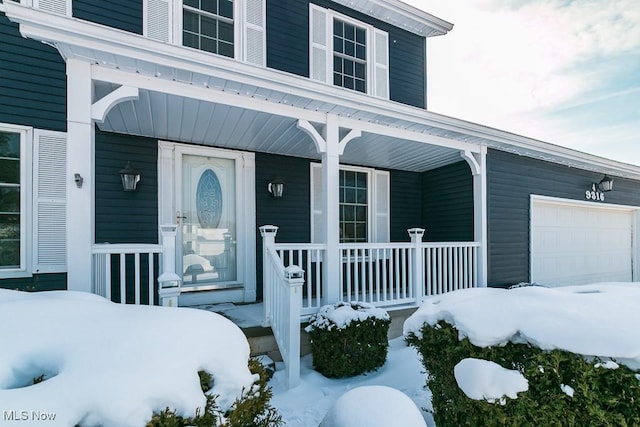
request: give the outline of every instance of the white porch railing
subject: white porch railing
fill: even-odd
[[[401,243],[376,243],[338,244],[341,259],[339,282],[331,285],[340,287],[337,293],[342,301],[367,302],[379,307],[417,306],[423,297],[477,286],[479,271],[478,252],[481,244],[474,242],[422,242],[423,229],[409,229],[411,242]],[[323,304],[339,301],[325,301],[323,291],[322,264],[326,258],[327,247],[323,244],[275,243],[278,226],[264,226],[260,228],[263,238],[263,277],[265,325],[270,325],[272,329],[285,363],[298,359],[299,349],[299,337],[299,326],[301,319],[316,313]],[[298,282],[302,292],[295,293],[284,277],[286,266],[295,266],[304,270],[307,279]],[[290,371],[294,369],[290,362],[287,376],[298,375]]]
[[[284,362],[286,371],[287,385],[290,388],[297,386],[300,380],[300,321],[302,301],[303,270],[299,266],[293,265],[285,268],[279,255],[271,245],[277,231],[277,227],[271,228],[267,226],[259,228],[263,237],[269,243],[264,246],[263,255],[263,278],[270,286],[265,288],[264,307],[265,322],[270,326]]]
[[[131,302],[136,304],[147,303],[151,305],[155,305],[155,290],[156,276],[155,267],[158,263],[160,254],[163,246],[155,244],[95,244],[92,248],[93,276],[93,287],[92,292],[102,296],[109,300],[113,300],[112,289],[112,282],[118,283],[119,302],[127,303],[127,291],[133,289],[134,298]],[[145,292],[148,296],[146,301],[142,301],[143,287]]]

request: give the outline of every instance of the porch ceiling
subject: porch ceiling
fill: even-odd
[[[103,123],[98,124],[100,130],[151,137],[165,140],[314,159],[321,159],[309,135],[297,128],[297,118],[150,90],[139,90],[139,99],[120,103],[110,111]],[[362,136],[351,141],[341,157],[341,162],[347,164],[421,172],[460,161],[460,150],[447,147],[364,131]],[[347,111],[343,108],[316,102],[318,109],[342,109],[343,114],[370,122],[382,123],[392,128],[404,129],[415,128],[417,124],[402,120],[393,121],[387,116],[377,115],[360,111]],[[95,81],[96,100],[116,89],[119,85]],[[417,132],[443,136],[445,132],[436,128],[420,126]],[[270,100],[279,97],[285,100],[286,94],[267,93],[259,88],[250,88]],[[287,102],[297,105],[306,100],[288,96]]]

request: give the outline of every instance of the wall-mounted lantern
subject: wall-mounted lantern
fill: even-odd
[[[132,168],[130,161],[128,161],[126,165],[120,172],[121,179],[124,191],[131,192],[136,190],[137,183],[140,181],[140,172],[137,170]]]
[[[283,194],[284,186],[285,182],[279,177],[276,177],[269,182],[268,187],[268,191],[274,199],[275,198],[282,198]]]
[[[614,180],[609,177],[605,174],[604,178],[598,183],[598,189],[600,189],[600,191],[605,192],[612,191]]]

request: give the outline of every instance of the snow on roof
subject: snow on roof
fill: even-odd
[[[201,390],[198,371],[205,370],[213,375],[214,386],[210,393],[220,396],[217,401],[221,408],[228,408],[243,390],[253,383],[254,377],[248,369],[249,345],[241,330],[230,321],[217,314],[193,309],[125,305],[115,304],[95,295],[65,291],[30,293],[0,290],[0,401],[6,410],[37,411],[55,414],[55,425],[72,426],[78,424],[95,425],[141,426],[150,420],[153,412],[158,412],[168,407],[176,409],[179,415],[194,416],[197,407],[205,407],[205,397]],[[33,379],[44,373],[44,381],[33,385]]]
[[[404,324],[404,334],[415,333],[419,338],[424,324],[434,325],[442,320],[454,326],[459,332],[460,339],[467,337],[476,346],[485,347],[499,345],[509,342],[526,342],[545,350],[560,349],[588,356],[611,357],[633,369],[640,368],[640,312],[640,285],[636,283],[602,283],[589,285],[551,288],[530,286],[507,290],[491,288],[474,288],[426,298],[423,304]]]

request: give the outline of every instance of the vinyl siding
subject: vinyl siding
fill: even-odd
[[[0,288],[7,289],[25,291],[40,291],[63,290],[67,289],[67,273],[57,273],[55,274],[38,274],[28,278],[22,278],[6,279],[0,280]]]
[[[465,160],[457,163],[423,173],[423,214],[426,232],[423,241],[474,241],[473,221],[474,202],[473,197],[473,178],[469,167]]]
[[[262,239],[258,227],[265,225],[275,225],[279,227],[275,242],[310,242],[310,162],[306,159],[279,156],[260,153],[255,153],[256,173],[256,225],[257,235],[256,240],[257,260],[256,271],[258,299],[262,299]],[[281,177],[285,183],[283,197],[279,199],[272,198],[267,190],[268,183],[277,176]]]
[[[56,49],[36,41],[24,38],[20,35],[17,24],[10,22],[4,14],[0,14],[0,83],[0,122],[58,131],[66,131],[66,81],[65,64]]]
[[[574,168],[490,149],[487,158],[488,188],[488,281],[490,286],[506,286],[517,283],[529,281],[530,273],[529,257],[530,239],[529,233],[530,213],[530,195],[538,195],[585,201],[585,191],[590,189],[592,183],[600,181],[604,174]],[[598,203],[640,206],[640,182],[611,176],[615,180],[613,192],[606,193],[606,201]]]
[[[390,199],[390,240],[393,242],[406,242],[410,240],[407,230],[416,227],[424,228],[423,214],[422,209],[422,175],[418,173],[399,171],[390,171],[391,188]]]
[[[157,139],[147,138],[103,132],[96,130],[95,159],[96,180],[95,185],[95,237],[96,243],[158,243],[158,212]],[[126,166],[127,161],[131,161],[132,166],[140,171],[141,179],[135,192],[123,192],[119,171]]]
[[[94,0],[73,0],[73,16],[77,18],[111,27],[138,34],[142,34],[143,30],[143,7],[142,0],[102,0],[98,2]]]
[[[389,62],[390,100],[421,108],[425,108],[426,67],[425,62],[426,50],[424,38],[398,28],[327,0],[318,0],[313,3],[336,11],[373,26],[389,33]],[[309,78],[309,0],[267,0],[267,66],[276,69]]]

